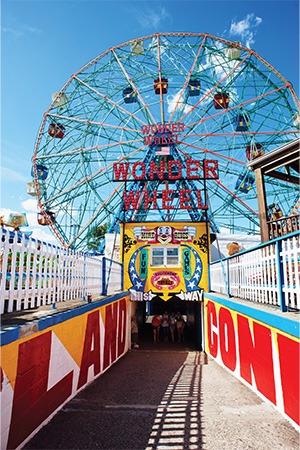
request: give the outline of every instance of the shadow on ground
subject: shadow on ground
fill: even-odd
[[[171,438],[183,443],[188,434],[186,427],[190,428],[190,408],[198,403],[196,414],[200,414],[200,394],[201,372],[199,360],[199,353],[195,352],[196,346],[188,330],[186,330],[185,343],[159,343],[154,346],[151,326],[145,325],[140,337],[140,348],[129,352],[67,404],[32,440],[25,445],[25,449],[76,449],[137,450],[157,448],[158,442],[162,445]],[[195,434],[193,429],[195,445],[181,448],[201,448],[201,433]]]

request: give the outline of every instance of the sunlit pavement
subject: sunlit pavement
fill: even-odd
[[[238,450],[251,449],[259,450],[290,449],[299,449],[299,437],[297,431],[270,405],[262,401],[259,397],[206,355],[196,351],[192,342],[188,340],[183,343],[161,343],[154,345],[149,336],[140,343],[140,348],[129,352],[101,376],[66,405],[25,447],[33,449],[101,449],[114,450],[125,449],[129,450],[176,449]]]

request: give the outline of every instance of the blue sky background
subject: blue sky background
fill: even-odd
[[[31,160],[39,127],[44,113],[50,104],[52,93],[59,91],[72,75],[89,61],[109,48],[129,40],[156,32],[177,31],[188,31],[209,34],[240,42],[254,50],[280,72],[293,86],[299,97],[299,2],[294,0],[210,1],[135,1],[41,0],[32,1],[22,0],[2,0],[1,47],[2,64],[1,127],[1,213],[6,215],[11,211],[26,212],[31,230],[41,238],[51,233],[36,224],[36,201],[26,194],[26,182],[30,181]]]

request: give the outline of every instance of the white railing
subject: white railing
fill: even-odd
[[[277,239],[273,240],[224,259],[210,263],[210,287],[211,291],[251,301],[277,306],[283,311],[294,310],[300,310],[300,236],[299,232],[295,232]]]
[[[93,257],[83,253],[77,253],[73,250],[62,248],[52,244],[34,239],[23,234],[2,229],[0,251],[0,313],[23,310],[50,304],[54,305],[58,302],[79,299],[86,301],[95,296],[111,294],[122,288],[122,265],[114,261],[108,263],[105,257]],[[105,292],[102,290],[105,284]]]

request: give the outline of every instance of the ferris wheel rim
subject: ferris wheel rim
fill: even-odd
[[[255,51],[247,48],[239,43],[237,43],[206,33],[180,32],[158,32],[160,33],[155,33],[145,36],[131,39],[121,44],[111,47],[90,61],[72,75],[59,92],[58,94],[63,94],[68,86],[82,73],[106,55],[118,49],[125,47],[138,40],[143,41],[166,36],[175,37],[203,37],[204,40],[211,39],[214,41],[222,42],[223,44],[233,46],[242,50],[254,56],[258,59],[270,70],[282,80],[286,84],[280,89],[289,89],[296,104],[295,98],[297,101],[297,105],[300,104],[298,100],[291,84],[272,66],[263,58],[258,55]],[[35,146],[33,158],[32,158],[34,166],[36,165],[36,161],[39,159],[38,152],[43,133],[44,132],[47,119],[51,116],[50,112],[53,106],[54,102],[53,100],[52,102],[44,114]],[[63,240],[54,223],[49,221],[50,226],[64,246],[68,246],[69,244]],[[38,191],[38,204],[42,212],[45,204],[41,200]],[[38,185],[37,173],[35,169],[34,177],[35,183]],[[249,136],[257,135],[260,133],[248,132]],[[244,103],[249,103],[253,100],[251,99]],[[230,109],[238,108],[240,106],[238,105]],[[212,118],[211,117],[207,117],[206,121]],[[221,114],[224,112],[222,111],[216,114]],[[204,134],[205,137],[208,134]]]

